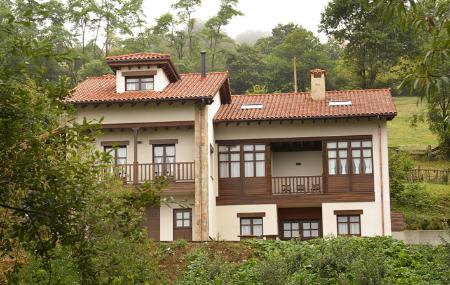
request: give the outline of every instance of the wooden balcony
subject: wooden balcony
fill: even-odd
[[[167,190],[172,193],[175,192],[179,192],[179,194],[190,194],[194,192],[194,162],[177,162],[175,163],[153,163],[131,164],[127,164],[117,165],[108,169],[107,172],[113,172],[126,184],[138,184],[143,183],[146,181],[151,181],[160,176],[167,176],[171,182]]]
[[[323,180],[322,176],[292,176],[290,177],[272,177],[272,194],[275,195],[303,194],[323,194]]]

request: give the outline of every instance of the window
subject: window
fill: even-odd
[[[244,177],[265,177],[265,145],[261,144],[255,145],[243,145],[244,155]]]
[[[338,235],[359,236],[361,235],[360,231],[361,227],[360,220],[360,215],[338,215],[337,217]]]
[[[154,90],[154,77],[152,76],[148,76],[146,77],[125,77],[125,85],[126,91],[130,91],[149,90]]]
[[[262,236],[263,234],[263,218],[259,217],[257,218],[240,218],[240,230],[241,236]]]
[[[122,145],[120,146],[104,146],[104,151],[110,154],[112,158],[112,163],[115,165],[123,165],[127,163],[127,153],[126,146]]]
[[[175,145],[153,145],[153,163],[155,163],[155,171],[158,176],[162,175],[169,176],[174,176],[175,150]]]
[[[302,235],[304,239],[319,237],[319,222],[317,221],[308,221],[306,222],[302,222]]]
[[[191,228],[191,209],[174,209],[174,216],[175,228]]]
[[[284,221],[283,224],[283,238],[286,239],[297,238],[308,239],[315,238],[320,236],[319,227],[320,221]]]
[[[231,178],[240,177],[240,149],[241,151],[240,145],[228,145],[226,146],[219,146],[219,174],[220,178]]]
[[[296,238],[300,238],[300,222],[283,222],[283,237],[286,239]]]
[[[373,174],[372,147],[372,142],[369,140],[352,140],[350,141],[345,141],[327,142],[328,170],[328,175],[346,175],[350,173],[353,174]]]

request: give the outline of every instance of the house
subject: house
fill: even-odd
[[[311,92],[278,94],[230,95],[228,72],[206,72],[204,52],[201,73],[179,74],[168,55],[156,53],[138,53],[107,57],[106,61],[115,74],[88,78],[80,83],[66,101],[76,107],[76,120],[98,120],[102,118],[103,135],[95,142],[98,149],[111,152],[123,182],[130,186],[165,175],[171,178],[170,186],[162,195],[173,197],[173,203],[147,209],[146,218],[150,237],[156,240],[169,241],[180,238],[197,241],[216,240],[238,240],[249,237],[290,239],[295,238],[306,239],[330,235],[382,236],[391,234],[388,164],[387,122],[396,116],[396,110],[388,89],[325,91],[325,71],[320,69],[311,70]]]

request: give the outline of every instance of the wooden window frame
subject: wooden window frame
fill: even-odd
[[[127,146],[125,145],[119,145],[113,144],[115,145],[104,145],[104,152],[110,153],[108,152],[113,151],[114,153],[114,162],[113,160],[114,166],[120,165],[124,165],[123,164],[119,164],[117,163],[118,159],[125,159],[126,165],[127,163],[127,157],[128,153]],[[125,150],[125,157],[118,157],[118,149],[120,148],[124,148]]]
[[[220,179],[241,178],[242,176],[242,145],[238,144],[233,144],[231,145],[223,145],[219,146],[218,156],[219,170],[219,177]],[[239,168],[240,166],[239,172],[239,176],[237,177],[232,177],[231,174],[231,166],[232,162],[239,162]],[[220,166],[222,163],[226,163],[228,167],[228,176],[226,177],[222,177],[220,171]],[[232,153],[233,154],[239,154],[239,161],[231,160]],[[230,151],[230,148],[234,146],[239,146],[239,150],[237,151]],[[223,161],[220,159],[221,155],[227,155],[228,160],[227,161]],[[221,151],[220,148],[222,147],[226,147],[228,149],[225,151]]]
[[[240,217],[240,237],[263,237],[264,235],[264,221],[263,217],[256,217],[252,216],[254,217]],[[243,227],[242,220],[244,219],[249,219],[250,221],[250,225],[249,223],[250,229],[250,235],[243,235],[242,232],[242,225]],[[259,224],[255,224],[254,221],[254,220],[259,219],[261,220],[261,235],[256,236],[255,234],[254,236],[254,229],[253,227],[257,225],[259,226]],[[246,224],[245,226],[247,226]]]
[[[348,213],[350,214],[338,214],[336,215],[337,227],[337,236],[361,236],[361,214],[354,214]],[[358,222],[359,230],[359,234],[350,234],[351,224],[357,224],[354,222],[350,222],[350,217],[358,217],[359,221]],[[347,224],[348,234],[340,234],[339,231],[339,224]],[[339,217],[346,217],[348,221],[344,222],[339,222]]]
[[[334,177],[340,176],[357,175],[357,176],[364,175],[373,175],[374,171],[373,146],[373,142],[371,138],[367,138],[363,139],[333,140],[324,140],[326,159],[326,175]],[[357,174],[353,172],[353,158],[352,151],[354,150],[359,150],[361,162],[360,166],[361,168],[361,172]],[[339,151],[341,150],[347,150],[347,174],[340,174],[341,170]],[[336,151],[336,156],[334,159],[336,160],[336,174],[329,174],[329,160],[334,158],[329,158],[328,151]],[[371,158],[371,173],[364,173],[363,164],[363,158]],[[347,148],[339,148],[338,146],[339,142],[347,142]],[[370,149],[370,157],[363,157],[363,150],[367,150]],[[351,147],[352,142],[360,142],[360,147]],[[329,148],[327,143],[336,143],[336,148]],[[370,147],[363,147],[363,142],[368,142],[372,143]]]
[[[155,80],[153,75],[149,75],[147,76],[125,76],[125,91],[153,91],[155,86]],[[138,79],[137,85],[138,83],[138,89],[136,90],[128,90],[128,79]],[[142,89],[143,83],[143,79],[148,79],[146,78],[152,79],[153,87],[152,89]],[[146,81],[145,83],[147,83]]]
[[[243,172],[243,176],[241,177],[248,178],[259,178],[266,177],[266,171],[265,167],[266,163],[266,154],[265,152],[266,146],[265,144],[242,144],[241,147],[243,154],[241,157],[241,165]],[[263,162],[264,164],[263,170],[265,175],[261,176],[256,176],[256,166],[257,162]],[[251,162],[253,166],[253,175],[251,176],[246,176],[245,173],[245,164],[249,162]],[[265,156],[263,160],[257,160],[256,158],[256,154],[258,154],[261,153]],[[245,154],[252,154],[252,160],[245,160]],[[259,145],[264,146],[263,150],[256,150],[256,145]],[[249,146],[250,145],[253,147],[253,150],[245,150],[245,146]]]
[[[283,240],[288,240],[293,239],[292,236],[292,229],[290,230],[291,232],[291,237],[289,238],[285,237],[284,234],[284,223],[298,223],[299,225],[299,239],[302,240],[308,240],[316,238],[320,238],[322,236],[321,231],[322,231],[321,220],[319,219],[289,219],[287,220],[282,220],[281,225],[282,223],[282,229],[281,227],[282,234],[282,236],[281,234]],[[304,229],[303,227],[303,223],[318,223],[318,236],[316,237],[304,237],[303,233]],[[308,230],[311,232],[311,229]]]
[[[320,238],[321,236],[321,221],[317,219],[317,220],[312,219],[310,220],[300,220],[301,226],[301,239],[304,240],[308,240],[316,238]],[[303,223],[317,223],[318,225],[317,232],[318,230],[318,235],[316,236],[311,236],[311,231],[316,229],[311,229],[311,227],[308,231],[310,232],[310,236],[309,237],[305,237],[304,234],[305,228],[304,230]]]
[[[176,229],[192,229],[192,209],[190,208],[179,208],[177,209],[173,209],[173,228]],[[181,221],[182,220],[183,222],[183,226],[179,227],[176,222],[180,219],[175,218],[177,213],[183,213]],[[184,226],[184,221],[187,219],[184,219],[184,214],[185,212],[189,212],[190,213],[189,218],[189,227]]]
[[[171,176],[173,176],[175,171],[176,155],[176,145],[174,144],[152,144],[152,160],[153,164],[159,164],[165,168],[161,171],[163,172],[167,172],[166,171],[167,164],[173,164],[172,175],[168,175]],[[163,162],[159,163],[155,162],[155,147],[163,147],[163,155],[157,157],[161,157],[163,158]],[[172,163],[166,162],[167,157],[166,152],[166,148],[170,146],[174,148],[173,161]],[[169,156],[170,157],[172,157],[173,156]]]

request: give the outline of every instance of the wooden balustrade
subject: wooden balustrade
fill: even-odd
[[[272,194],[280,195],[297,194],[319,194],[323,193],[323,180],[322,176],[293,176],[291,177],[272,177]]]
[[[146,181],[151,181],[157,177],[162,176],[166,176],[170,179],[176,182],[194,182],[194,162],[177,162],[175,163],[144,163],[135,165],[133,164],[127,164],[117,165],[108,169],[109,172],[113,171],[116,176],[123,180],[124,183],[142,183]]]

